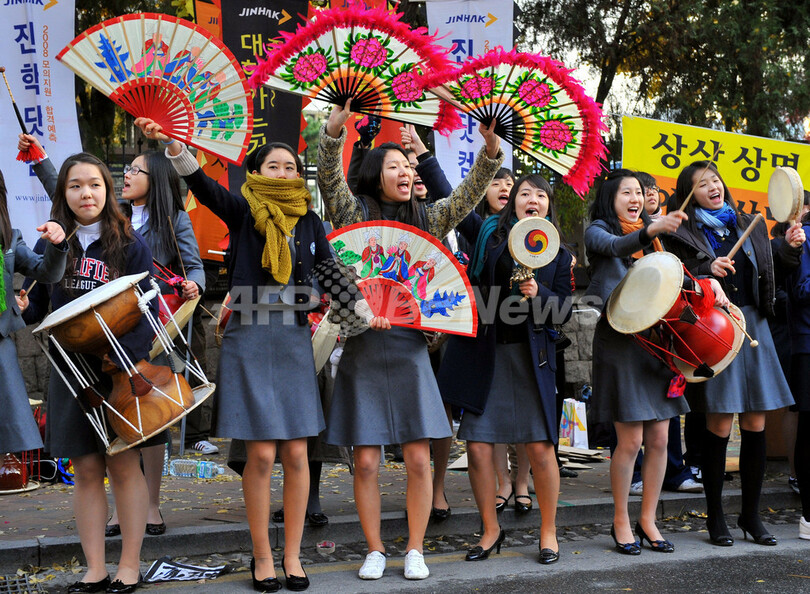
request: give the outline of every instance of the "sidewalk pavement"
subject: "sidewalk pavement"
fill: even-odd
[[[150,561],[166,555],[174,557],[250,551],[250,541],[239,476],[227,468],[224,474],[212,479],[195,479],[167,476],[163,481],[161,510],[168,527],[164,536],[145,536],[142,558]],[[72,558],[83,559],[72,511],[73,487],[63,484],[43,484],[40,488],[21,494],[0,496],[0,574],[12,574],[26,565],[41,567],[69,563]],[[609,460],[579,471],[578,478],[562,479],[557,519],[558,527],[608,524],[612,521],[613,507],[609,483]],[[327,539],[339,544],[357,543],[363,540],[353,497],[352,478],[345,465],[324,464],[321,480],[321,503],[330,524],[321,528],[305,527],[303,544],[307,548]],[[427,536],[470,535],[480,529],[480,520],[472,496],[466,471],[449,470],[447,476],[446,495],[453,512],[446,521],[429,524]],[[380,472],[380,485],[382,496],[382,531],[384,540],[393,540],[408,534],[405,507],[406,476],[403,464],[387,461]],[[788,487],[785,461],[769,461],[762,497],[763,509],[797,509],[800,499]],[[660,518],[705,511],[703,493],[663,492],[660,505]],[[540,518],[536,503],[531,513],[522,516],[515,513],[512,498],[509,508],[500,515],[504,529],[526,529],[539,526]],[[738,512],[740,504],[739,476],[734,475],[734,480],[725,484],[726,513]],[[199,458],[225,464],[229,440],[213,440],[221,452],[213,456],[200,456],[186,452],[184,458]],[[272,483],[272,510],[281,507],[281,473],[278,465]],[[269,529],[273,546],[280,546],[283,541],[283,524],[270,523]],[[107,539],[109,554],[114,555],[120,551],[120,537]],[[641,498],[631,496],[631,517],[638,517]]]

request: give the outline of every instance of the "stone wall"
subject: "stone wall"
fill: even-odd
[[[582,291],[578,291],[575,295],[573,312],[570,320],[563,327],[564,332],[571,339],[572,344],[564,350],[566,391],[565,397],[575,397],[579,395],[583,384],[591,384],[592,343],[596,323],[600,313],[591,307],[578,304]]]

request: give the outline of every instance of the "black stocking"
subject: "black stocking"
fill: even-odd
[[[707,507],[707,525],[710,535],[713,539],[723,535],[730,536],[724,517],[722,502],[722,494],[725,471],[726,452],[729,437],[720,437],[706,428],[703,439],[702,464],[702,475]]]

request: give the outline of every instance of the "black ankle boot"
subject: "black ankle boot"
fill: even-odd
[[[711,543],[718,546],[732,546],[734,542],[725,521],[722,503],[722,493],[725,470],[726,451],[729,438],[718,436],[707,429],[704,431],[702,475],[707,507],[707,525]]]

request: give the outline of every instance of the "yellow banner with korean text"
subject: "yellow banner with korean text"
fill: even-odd
[[[622,116],[623,153],[622,162],[624,168],[646,172],[655,177],[659,187],[663,206],[674,191],[677,177],[682,169],[694,161],[710,159],[720,146],[720,151],[716,160],[718,169],[740,211],[753,214],[760,212],[765,216],[769,228],[776,223],[768,207],[768,182],[775,168],[779,166],[795,168],[805,185],[810,184],[810,144],[782,141],[637,117]]]

